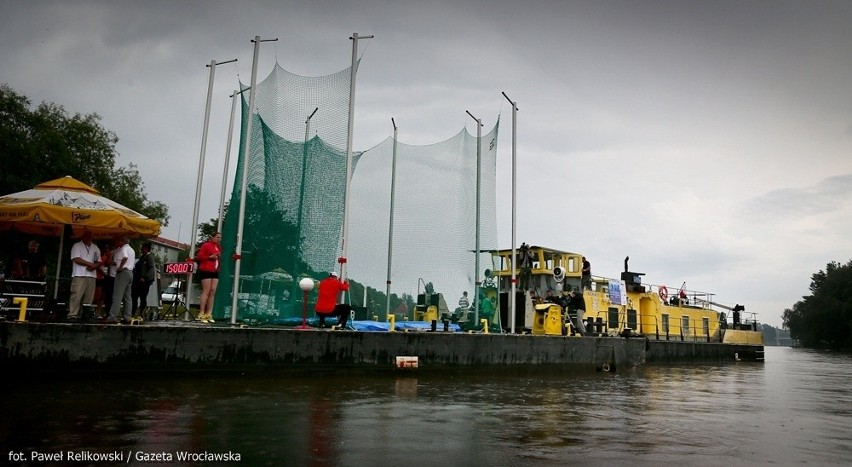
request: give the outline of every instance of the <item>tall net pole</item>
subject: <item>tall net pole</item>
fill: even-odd
[[[210,69],[207,97],[204,118],[202,141],[199,160],[196,188],[194,203],[192,222],[190,246],[190,258],[195,258],[198,226],[198,213],[200,202],[206,151],[213,86],[216,65],[238,61],[234,59],[224,62],[218,63],[213,59],[209,65],[207,65]],[[186,295],[187,303],[187,314],[192,295],[193,283],[193,273],[190,272],[187,279],[187,291]]]
[[[249,93],[248,118],[246,133],[246,142],[243,157],[241,188],[237,235],[234,256],[235,263],[234,270],[234,280],[232,300],[231,316],[230,320],[231,324],[236,324],[238,301],[240,270],[245,211],[251,141],[253,114],[255,99],[255,91],[257,76],[257,64],[259,52],[259,46],[261,42],[276,41],[279,39],[260,40],[260,36],[256,36],[252,41],[254,45],[250,93]]]
[[[388,235],[388,261],[386,287],[386,320],[390,313],[391,276],[392,260],[393,238],[394,205],[395,199],[395,181],[396,171],[397,149],[397,137],[398,129],[393,118],[391,118],[394,129],[393,141],[392,164],[391,181],[390,204],[389,232]]]
[[[511,263],[511,289],[510,312],[510,329],[511,333],[515,334],[516,310],[516,288],[517,284],[516,269],[516,170],[516,131],[517,103],[513,101],[503,92],[504,97],[509,101],[512,106],[512,178],[511,239],[512,250]]]
[[[359,36],[356,31],[350,38],[352,41],[352,58],[350,80],[349,105],[347,136],[347,150],[346,173],[343,218],[341,256],[338,260],[340,264],[340,270],[341,280],[345,281],[347,277],[347,270],[346,266],[348,243],[348,230],[351,188],[352,166],[352,150],[354,126],[354,115],[355,91],[357,68],[356,64],[357,60],[358,39],[363,38],[372,38],[375,36]]]
[[[481,134],[482,124],[481,119],[474,117],[469,111],[465,111],[477,122],[477,147],[476,170],[476,207],[475,230],[475,301],[476,305],[475,310],[475,324],[479,325],[479,313],[481,306],[481,301],[480,292],[481,284],[479,276],[480,264],[480,211],[481,189]]]

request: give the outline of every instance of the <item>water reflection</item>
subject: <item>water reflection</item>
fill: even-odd
[[[546,370],[512,375],[504,372],[428,374],[236,374],[121,377],[86,377],[83,381],[49,380],[4,381],[2,388],[0,431],[7,451],[89,450],[154,453],[201,452],[235,452],[249,465],[517,465],[521,464],[554,465],[601,463],[700,463],[714,465],[734,463],[842,463],[852,457],[849,423],[852,419],[852,399],[847,386],[852,370],[851,357],[792,349],[767,348],[766,364],[649,366],[610,373],[565,373]]]

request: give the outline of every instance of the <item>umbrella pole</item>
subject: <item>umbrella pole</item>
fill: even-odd
[[[65,226],[63,226],[61,235],[60,236],[60,241],[58,254],[57,259],[57,264],[55,278],[53,295],[54,303],[58,296],[59,278],[61,270],[63,248],[64,244],[65,230]]]

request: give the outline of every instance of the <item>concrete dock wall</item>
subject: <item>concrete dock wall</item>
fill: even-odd
[[[650,340],[645,360],[649,363],[685,362],[727,362],[741,360],[763,360],[763,346],[727,344],[702,342],[660,341]]]
[[[420,369],[477,366],[563,365],[592,368],[632,366],[654,361],[702,360],[733,359],[730,346],[720,349],[721,344],[659,343],[642,338],[534,336],[528,335],[437,333],[420,332],[402,333],[313,330],[303,331],[285,328],[248,328],[176,324],[131,326],[0,322],[0,364],[7,369],[28,370],[127,369],[211,369],[352,367],[393,368],[397,356],[418,356]]]

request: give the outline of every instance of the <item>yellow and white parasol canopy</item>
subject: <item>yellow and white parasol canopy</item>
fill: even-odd
[[[84,229],[90,230],[96,238],[105,238],[115,235],[126,235],[130,237],[154,237],[160,234],[160,223],[122,205],[100,195],[97,190],[69,176],[42,183],[32,189],[0,197],[0,229],[8,230],[12,229],[32,234],[47,236],[61,236],[65,225],[72,227],[74,237],[79,237]]]

